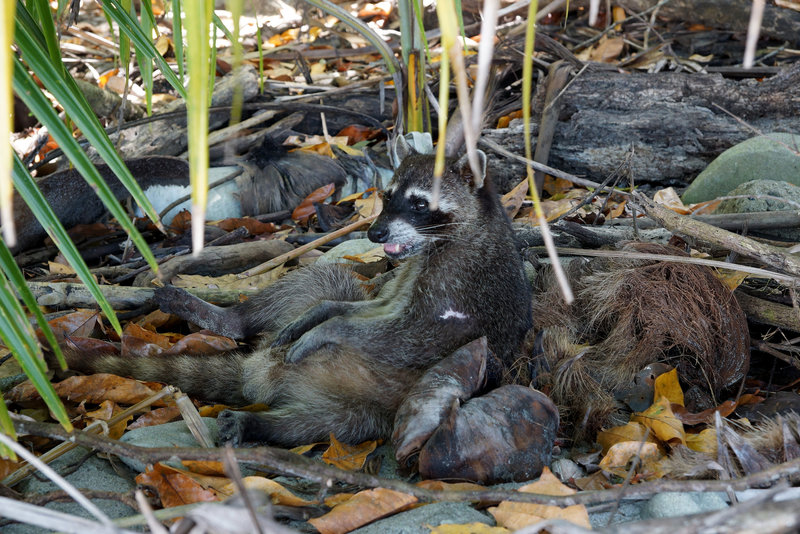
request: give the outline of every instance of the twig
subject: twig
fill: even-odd
[[[224,448],[223,459],[223,464],[226,475],[232,480],[235,487],[241,496],[243,502],[247,510],[255,530],[259,534],[264,534],[256,513],[255,507],[245,486],[239,468],[233,449],[228,443]]]
[[[143,492],[138,488],[135,493],[135,498],[150,530],[155,534],[168,534],[167,530],[158,520],[155,516],[153,511]]]
[[[591,491],[565,496],[554,496],[488,488],[482,491],[428,490],[403,481],[386,479],[365,473],[345,471],[293,453],[287,450],[270,447],[234,449],[238,461],[266,465],[273,471],[286,475],[301,477],[327,485],[337,481],[370,488],[380,487],[407,493],[427,502],[440,501],[490,503],[506,501],[536,503],[563,506],[611,502],[620,497],[621,490],[617,488],[599,491]],[[79,444],[109,453],[150,463],[167,460],[175,457],[185,460],[220,460],[219,449],[187,448],[172,447],[150,448],[124,443],[101,436],[88,434],[78,431],[68,432],[58,425],[28,421],[15,421],[15,428],[19,432],[61,440],[73,440]],[[728,489],[739,490],[773,485],[782,480],[800,475],[800,457],[738,479],[726,481],[712,480],[661,480],[641,483],[624,490],[624,498],[629,499],[641,498],[663,492],[720,492]]]
[[[757,276],[772,279],[789,284],[800,284],[800,277],[791,276],[755,267],[741,265],[715,260],[685,256],[679,256],[644,253],[632,251],[592,250],[564,247],[557,247],[558,254],[597,257],[605,257],[648,260],[701,265],[723,269],[745,272]],[[542,247],[530,247],[535,250]]]
[[[243,272],[238,275],[241,278],[257,275],[266,272],[321,246],[331,241],[347,234],[368,223],[371,223],[378,215],[372,215],[368,217],[357,221],[324,236],[308,244],[299,247]]]
[[[130,415],[143,410],[164,397],[172,394],[177,390],[172,386],[166,386],[148,398],[120,412],[106,422],[104,422],[107,426],[112,426],[125,419]],[[25,464],[2,480],[2,484],[9,487],[12,487],[22,481],[37,468],[31,464]],[[77,444],[69,442],[64,442],[41,455],[37,459],[42,462],[47,463],[51,462],[77,446]],[[84,432],[100,432],[101,428],[101,421],[95,421],[84,429]]]
[[[732,251],[757,260],[794,276],[800,276],[800,259],[787,254],[776,247],[765,245],[754,240],[675,213],[668,209],[659,205],[640,193],[633,193],[632,199],[647,215],[672,232],[687,235],[703,241],[715,244]]]

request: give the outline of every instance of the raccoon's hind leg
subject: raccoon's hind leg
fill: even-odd
[[[364,300],[369,296],[348,267],[336,264],[320,264],[316,263],[288,274],[245,302],[228,308],[223,308],[206,302],[181,289],[169,286],[156,290],[155,298],[161,310],[173,314],[209,330],[236,339],[246,339],[261,334],[272,334],[280,330],[310,308],[323,301],[353,301]]]
[[[258,354],[244,362],[243,372],[246,382],[242,391],[249,402],[267,404],[271,409],[261,413],[225,411],[218,417],[221,442],[231,441],[235,445],[247,442],[261,442],[284,446],[294,446],[328,439],[331,432],[338,439],[347,443],[355,443],[388,436],[391,432],[395,411],[410,387],[418,378],[421,371],[384,364],[365,356],[339,350],[321,350],[297,364],[284,364],[282,349],[268,349],[260,359]]]

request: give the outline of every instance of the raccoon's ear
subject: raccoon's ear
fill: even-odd
[[[476,150],[476,154],[478,159],[479,175],[475,175],[469,163],[468,156],[466,153],[457,160],[454,169],[460,176],[477,190],[483,187],[486,175],[487,163],[487,156],[482,150]]]
[[[392,149],[392,153],[395,167],[399,167],[400,163],[407,157],[418,153],[407,141],[403,135],[395,137]]]

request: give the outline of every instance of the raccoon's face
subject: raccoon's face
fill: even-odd
[[[406,158],[398,169],[392,181],[383,193],[383,210],[368,231],[368,238],[374,242],[383,243],[384,252],[391,258],[400,259],[419,254],[434,243],[460,239],[455,234],[460,232],[475,218],[477,208],[475,195],[470,184],[464,182],[451,166],[443,177],[437,207],[432,209],[433,195],[433,156],[413,154]]]

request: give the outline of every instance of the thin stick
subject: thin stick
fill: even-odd
[[[333,240],[343,236],[355,230],[368,223],[371,223],[378,215],[372,215],[366,218],[361,219],[342,228],[291,251],[274,258],[239,274],[238,278],[244,278],[264,273],[306,253]]]

